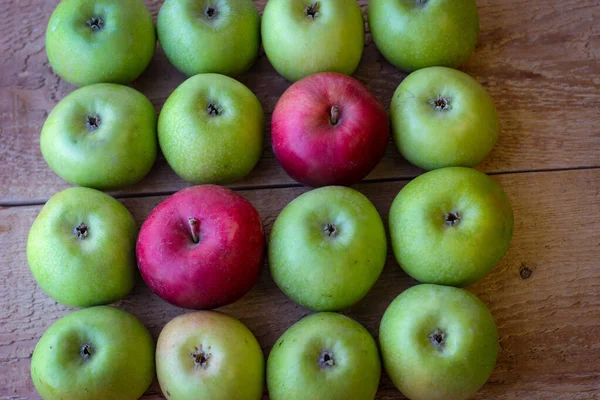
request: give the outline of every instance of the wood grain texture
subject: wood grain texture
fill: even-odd
[[[515,234],[508,253],[488,276],[471,288],[489,307],[499,327],[501,349],[497,366],[490,380],[474,398],[481,399],[600,399],[600,268],[600,170],[584,171],[544,172],[501,175],[494,177],[508,193],[515,211]],[[25,246],[28,230],[39,210],[39,206],[0,208],[0,243],[3,261],[0,265],[0,276],[5,277],[0,286],[0,399],[37,399],[29,374],[30,357],[37,340],[52,323],[71,310],[52,301],[36,285],[26,263]],[[246,297],[221,310],[242,320],[256,335],[266,355],[278,337],[290,326],[309,312],[285,297],[277,288],[264,267],[257,285]],[[384,310],[398,294],[415,283],[397,265],[390,254],[383,274],[366,298],[345,313],[366,326],[377,337],[379,323]],[[166,322],[185,311],[169,305],[156,296],[140,281],[131,295],[116,305],[140,317],[156,338]],[[281,209],[306,188],[279,188],[239,191],[257,207],[268,232]],[[385,220],[392,200],[406,181],[360,184],[357,188],[371,199]],[[123,199],[139,223],[164,197]],[[402,398],[384,374],[377,400]],[[156,382],[144,399],[161,399]],[[527,278],[524,268],[530,269],[531,275]]]
[[[518,0],[480,0],[481,32],[478,48],[462,69],[472,75],[487,88],[496,102],[501,119],[501,134],[497,146],[479,168],[487,172],[525,171],[599,166],[600,130],[596,127],[600,116],[600,66],[597,61],[600,50],[599,24],[600,10],[597,0],[556,0],[540,1]],[[55,176],[42,159],[39,147],[39,132],[50,110],[74,88],[53,73],[48,63],[44,46],[44,38],[47,21],[58,0],[38,1],[1,0],[0,7],[3,22],[0,27],[0,200],[4,205],[41,203],[69,184]],[[383,60],[368,33],[362,62],[354,75],[368,86],[387,107],[394,91],[405,75]],[[172,67],[159,49],[149,68],[133,85],[149,97],[158,111],[168,96],[186,78]],[[263,54],[251,70],[238,78],[259,96],[268,120],[277,100],[289,84],[275,72]],[[187,186],[170,169],[161,156],[153,170],[142,182],[118,193],[127,195],[169,193]],[[294,183],[278,165],[266,140],[263,158],[255,170],[235,187],[253,187],[289,185]],[[390,142],[385,158],[367,179],[410,178],[420,171],[405,161]],[[155,17],[162,2],[158,0],[145,0]],[[262,11],[266,0],[256,0],[257,7]],[[361,7],[365,13],[367,0],[360,0]]]

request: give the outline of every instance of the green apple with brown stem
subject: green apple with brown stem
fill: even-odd
[[[75,187],[67,189],[53,196],[44,206],[35,220],[30,230],[27,243],[27,259],[35,280],[46,293],[55,300],[63,304],[74,307],[86,307],[111,303],[124,297],[133,289],[137,268],[135,254],[135,243],[137,235],[136,223],[129,211],[118,201],[107,194],[90,188]]]
[[[395,198],[389,211],[389,223],[392,246],[396,259],[405,272],[421,282],[463,287],[475,283],[491,270],[507,251],[512,237],[514,222],[513,211],[508,198],[501,186],[488,176],[474,169],[459,167],[450,167],[427,172],[408,183]]]
[[[146,69],[154,54],[156,46],[156,34],[152,16],[142,0],[62,0],[51,15],[46,32],[46,50],[51,66],[56,73],[71,84],[82,86],[98,83],[128,83],[134,80]]]
[[[67,315],[55,323],[46,331],[37,344],[31,359],[31,376],[36,389],[44,400],[62,400],[67,399],[90,400],[136,400],[142,396],[154,379],[154,343],[150,333],[139,320],[129,313],[112,307],[101,306],[80,310]]]
[[[470,398],[488,379],[494,369],[498,352],[498,334],[494,320],[485,304],[472,293],[458,288],[428,284],[415,286],[401,293],[391,304],[385,312],[380,325],[379,340],[385,369],[395,385],[405,396],[412,400],[462,400]]]
[[[271,350],[267,363],[267,385],[271,400],[294,400],[317,399],[340,400],[373,400],[379,384],[381,368],[377,346],[372,336],[362,325],[348,317],[336,313],[324,312],[311,315],[294,324],[280,337]]]

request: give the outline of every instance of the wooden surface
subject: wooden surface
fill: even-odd
[[[481,32],[478,48],[463,68],[487,88],[497,104],[501,119],[501,135],[495,150],[478,168],[491,174],[505,187],[515,210],[515,235],[508,253],[487,277],[470,288],[488,305],[499,327],[501,349],[498,364],[488,384],[474,397],[478,399],[600,399],[600,128],[600,66],[597,61],[600,51],[600,3],[596,0],[480,0]],[[39,148],[39,134],[45,118],[58,101],[74,89],[51,72],[44,49],[44,37],[47,20],[58,0],[38,1],[0,0],[0,206],[0,286],[0,399],[38,399],[29,376],[30,355],[38,339],[52,323],[72,310],[53,302],[36,286],[26,263],[25,246],[28,230],[43,203],[56,192],[69,186],[53,174],[43,161]],[[222,310],[243,320],[258,337],[266,356],[278,336],[309,311],[294,304],[277,289],[264,267],[259,283],[245,298]],[[234,186],[258,208],[268,232],[280,209],[304,190],[289,179],[274,159],[267,139],[262,161],[252,174]],[[390,143],[387,154],[373,173],[356,188],[368,196],[386,219],[390,203],[402,186],[421,171],[404,161]],[[394,297],[415,282],[405,275],[390,255],[382,277],[367,297],[346,313],[365,325],[376,337],[381,314]],[[186,186],[160,158],[151,174],[137,185],[114,194],[132,211],[139,223],[163,197]],[[404,75],[384,61],[368,34],[363,59],[356,74],[388,107],[392,94]],[[183,312],[158,298],[140,281],[131,295],[117,304],[141,318],[156,337],[166,322]],[[171,67],[160,49],[145,74],[132,85],[147,95],[159,111],[167,96],[186,78]],[[261,100],[268,119],[280,94],[290,85],[275,73],[263,54],[255,66],[240,78]],[[384,373],[377,399],[402,399]],[[155,17],[162,0],[146,1]],[[155,383],[145,399],[161,399]],[[265,1],[256,2],[261,11]],[[359,1],[366,12],[366,0]]]

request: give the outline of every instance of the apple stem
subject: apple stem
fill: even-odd
[[[97,115],[91,115],[86,117],[86,125],[87,129],[91,132],[95,131],[100,127],[101,123],[101,118]]]
[[[99,31],[103,29],[104,25],[104,22],[102,18],[98,17],[93,17],[86,21],[86,22],[91,29],[95,31]]]
[[[89,359],[92,355],[92,346],[89,344],[84,344],[80,349],[80,355],[84,360]]]
[[[441,351],[445,346],[445,332],[439,329],[435,329],[428,337],[433,346],[437,348],[437,349]]]
[[[212,101],[207,105],[207,111],[209,115],[214,116],[218,116],[222,113],[222,109],[219,105]]]
[[[83,240],[88,236],[89,232],[89,230],[87,226],[84,222],[81,222],[80,224],[75,227],[73,233],[79,240]]]
[[[332,125],[336,125],[339,121],[340,114],[340,110],[339,106],[332,106],[330,110],[330,122]]]
[[[453,227],[457,225],[461,222],[461,217],[458,211],[454,211],[444,215],[444,218],[447,225]]]
[[[211,19],[215,19],[213,18],[217,17],[218,13],[217,9],[214,6],[210,5],[206,8],[204,15],[205,13],[206,18],[210,20]]]
[[[318,10],[320,5],[318,1],[313,4],[309,5],[305,8],[304,12],[307,18],[311,19],[315,19],[319,14]]]
[[[432,99],[427,102],[436,110],[439,111],[447,111],[451,109],[450,100],[452,99],[449,97],[444,97],[440,95],[435,99]]]
[[[198,231],[199,231],[198,226],[198,222],[195,218],[191,217],[188,218],[188,223],[191,231],[192,239],[194,243],[198,243],[199,242],[199,238]]]
[[[196,370],[200,368],[204,369],[204,370],[208,368],[208,364],[211,357],[211,354],[207,352],[204,352],[201,345],[199,349],[196,346],[194,352],[189,354],[193,358],[194,366]]]
[[[333,356],[329,351],[325,350],[320,354],[319,359],[319,366],[322,368],[327,368],[335,366],[335,360]]]
[[[332,223],[327,223],[323,228],[324,233],[329,237],[335,237],[337,234],[337,227]]]

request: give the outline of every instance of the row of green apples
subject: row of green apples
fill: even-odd
[[[258,213],[250,203],[227,188],[205,184],[180,191],[157,206],[145,221],[136,240],[135,222],[124,206],[108,195],[90,188],[70,188],[56,195],[43,207],[31,230],[27,248],[29,264],[40,286],[53,298],[69,305],[86,306],[110,303],[126,295],[133,287],[136,262],[145,281],[156,294],[179,307],[203,309],[222,306],[238,299],[253,287],[263,260],[264,239]],[[44,399],[135,399],[141,395],[153,379],[155,361],[160,386],[168,399],[261,399],[264,382],[264,360],[260,347],[248,329],[236,320],[219,313],[205,311],[180,316],[165,326],[158,340],[155,359],[152,338],[139,321],[124,312],[104,307],[94,307],[68,315],[53,325],[40,340],[33,354],[31,369],[34,384]],[[376,282],[385,264],[387,249],[384,226],[374,206],[360,193],[348,187],[326,187],[307,192],[288,204],[275,221],[269,241],[269,265],[274,282],[294,301],[314,311],[343,310],[359,302]],[[394,252],[406,272],[425,282],[464,285],[477,281],[500,258],[508,245],[512,231],[512,212],[503,191],[491,178],[470,168],[443,168],[422,175],[403,188],[392,204],[389,222]],[[487,380],[495,364],[498,338],[494,321],[484,304],[469,292],[455,287],[423,284],[403,292],[387,309],[380,326],[380,346],[385,368],[397,387],[411,399],[460,399],[469,397]],[[319,312],[295,324],[273,345],[267,365],[267,385],[271,399],[373,399],[380,379],[379,353],[373,338],[360,324],[339,314]],[[454,204],[453,212],[444,213],[439,204]]]
[[[142,0],[62,0],[50,19],[47,32],[47,51],[50,62],[55,71],[68,82],[80,86],[103,82],[129,83],[145,70],[154,54],[157,37],[170,62],[188,76],[210,72],[234,76],[250,68],[259,55],[261,39],[268,58],[276,70],[288,80],[294,81],[318,72],[329,71],[351,74],[357,67],[362,55],[365,37],[363,14],[355,0],[268,0],[262,19],[251,0],[166,0],[160,9],[156,30],[151,15]],[[475,0],[370,0],[368,7],[368,22],[373,39],[382,54],[393,64],[406,72],[431,66],[456,67],[465,61],[476,46],[479,27],[478,9]]]
[[[263,352],[251,331],[237,319],[215,311],[201,311],[180,315],[169,322],[160,333],[156,346],[151,335],[141,322],[131,314],[113,307],[97,306],[71,313],[53,324],[39,341],[32,356],[31,373],[36,388],[44,399],[113,400],[134,400],[142,396],[157,374],[162,393],[169,399],[230,400],[258,400],[262,398],[265,384],[265,365]],[[497,349],[497,333],[493,318],[483,303],[470,292],[452,287],[423,284],[408,289],[395,299],[386,311],[380,326],[379,339],[384,366],[395,383],[409,399],[467,399],[487,380],[495,364]],[[271,400],[337,399],[370,400],[374,398],[380,381],[381,361],[376,342],[363,326],[345,315],[329,312],[319,312],[306,317],[289,328],[272,347],[266,367],[266,382]]]

